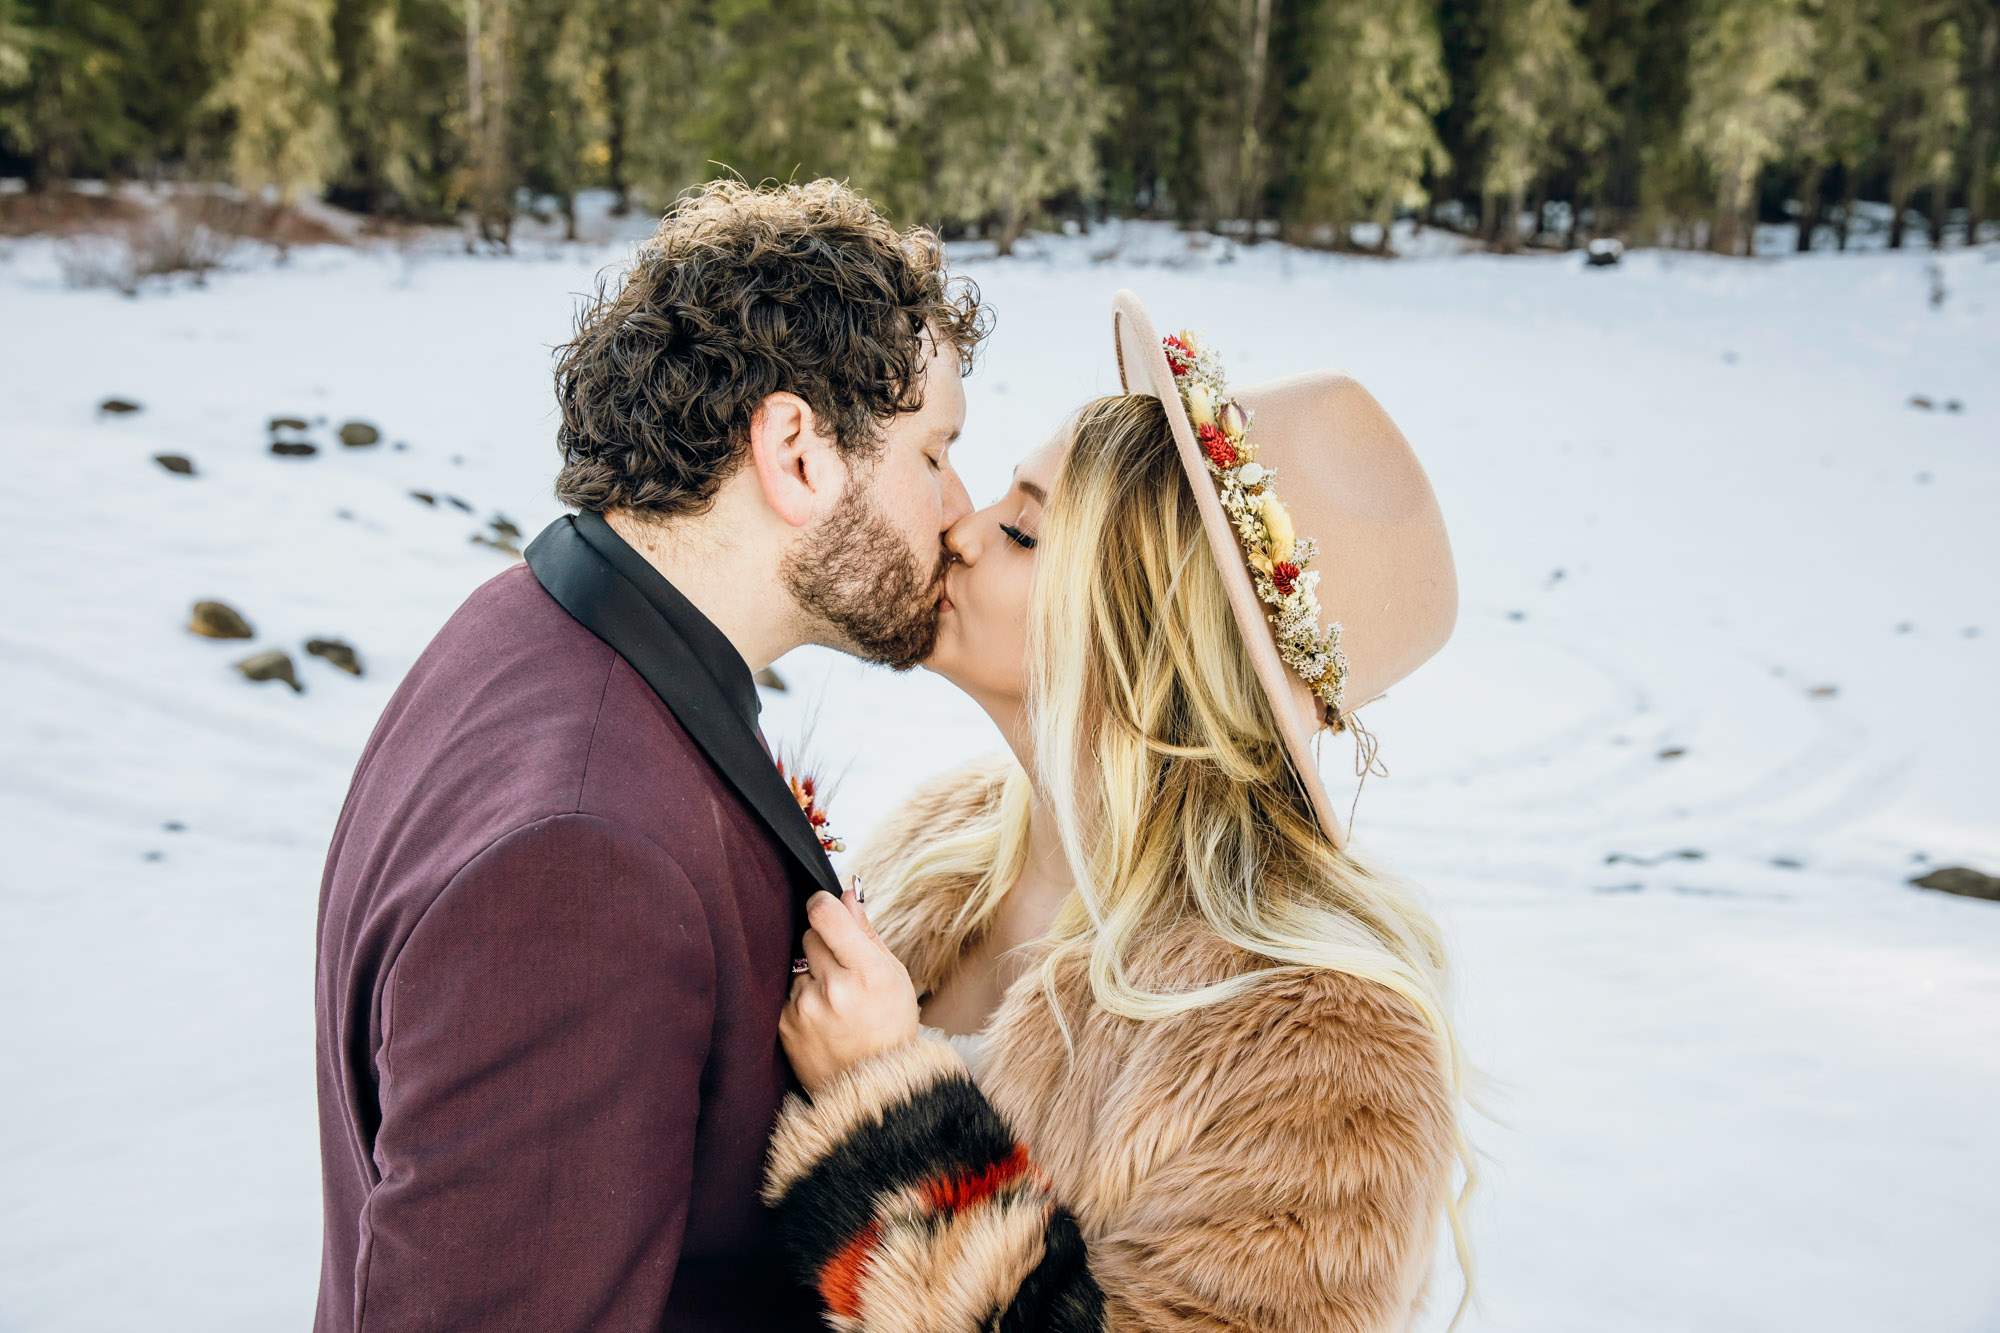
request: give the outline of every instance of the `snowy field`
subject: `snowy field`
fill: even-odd
[[[1132,232],[1028,243],[1015,259],[967,261],[999,316],[958,460],[978,499],[1082,399],[1115,390],[1107,300],[1133,286],[1165,327],[1193,326],[1221,347],[1238,383],[1334,363],[1361,376],[1404,427],[1433,475],[1460,557],[1464,611],[1447,651],[1366,715],[1393,775],[1363,793],[1359,836],[1430,887],[1457,946],[1471,1053],[1499,1084],[1475,1133],[1489,1160],[1475,1212],[1483,1300],[1468,1328],[1539,1333],[1693,1330],[2000,1330],[2000,906],[1909,888],[1909,876],[1949,863],[2000,871],[2000,250],[1948,252],[1936,275],[1922,252],[1740,261],[1648,251],[1594,271],[1579,256],[1362,261]],[[321,859],[351,767],[380,708],[438,624],[509,557],[469,539],[502,515],[530,535],[555,515],[549,353],[612,247],[537,247],[512,259],[327,247],[138,299],[64,288],[46,243],[0,252],[0,518],[11,559],[0,629],[0,1014],[0,1331],[265,1333],[310,1325],[320,1244],[311,1019],[315,903]],[[779,664],[792,690],[766,698],[769,730],[784,737],[817,708],[816,753],[846,774],[832,813],[852,841],[915,782],[995,745],[984,718],[943,684],[804,651]],[[191,603],[208,597],[240,609],[256,638],[218,643],[185,632]],[[265,647],[290,651],[305,692],[242,680],[229,664]],[[307,418],[317,457],[272,457],[268,418]],[[313,636],[354,644],[367,670],[358,680],[301,651]],[[382,444],[346,449],[332,435],[349,418],[378,424]],[[1448,1265],[1432,1299],[1438,1328],[1457,1295]],[[155,465],[161,452],[192,459],[192,477]],[[100,414],[112,394],[143,410]]]

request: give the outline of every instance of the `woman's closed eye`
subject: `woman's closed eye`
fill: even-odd
[[[1006,523],[1001,523],[999,527],[1003,534],[1013,543],[1026,550],[1033,550],[1037,545],[1037,539],[1014,526]]]

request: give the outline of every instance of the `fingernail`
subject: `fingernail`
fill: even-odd
[[[803,957],[799,957],[792,960],[791,970],[792,974],[796,975],[809,972],[810,968],[809,960]]]

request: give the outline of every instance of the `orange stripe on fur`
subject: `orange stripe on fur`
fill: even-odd
[[[926,1181],[922,1187],[922,1195],[927,1206],[936,1212],[958,1212],[977,1205],[1032,1171],[1025,1146],[1017,1144],[1013,1152],[1004,1160],[978,1172],[963,1172],[951,1177]]]
[[[880,1233],[879,1223],[871,1221],[822,1266],[819,1277],[819,1291],[830,1312],[840,1317],[859,1318],[861,1311],[860,1286]]]

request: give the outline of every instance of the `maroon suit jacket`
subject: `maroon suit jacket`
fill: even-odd
[[[360,761],[327,858],[318,927],[317,1046],[326,1231],[315,1332],[763,1330],[819,1328],[816,1306],[776,1259],[757,1192],[767,1139],[790,1078],[776,1035],[806,895],[833,875],[755,733],[755,685],[728,643],[596,516],[559,520],[530,549],[530,560],[483,585],[439,633],[391,700]]]

